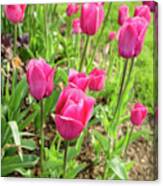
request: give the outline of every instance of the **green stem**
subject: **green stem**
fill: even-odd
[[[126,160],[127,155],[127,151],[129,143],[130,140],[134,129],[134,125],[133,125],[130,131],[129,135],[125,149],[124,153],[124,157]]]
[[[86,56],[87,49],[88,47],[89,39],[89,37],[90,39],[89,34],[86,39],[86,41],[83,53],[81,59],[79,67],[79,72],[81,72],[83,68],[84,64],[84,60]]]
[[[130,80],[131,75],[134,65],[135,58],[132,58],[131,60],[131,64],[129,70],[128,76],[126,82],[123,93],[124,94],[127,88],[128,84]]]
[[[132,58],[130,68],[129,66],[129,71],[126,82],[124,86],[123,92],[120,98],[119,103],[117,107],[117,109],[115,115],[116,120],[114,121],[118,122],[119,118],[121,105],[122,103],[122,99],[125,94],[127,88],[130,80],[131,75],[134,65],[134,59],[136,58]],[[117,114],[117,118],[116,116]]]
[[[103,32],[106,24],[108,22],[108,18],[111,10],[112,2],[110,2],[109,5],[106,15],[104,19],[104,20],[100,33],[97,38],[94,49],[91,59],[91,64],[94,59],[98,45],[100,41],[102,36],[103,36]]]
[[[114,113],[115,116],[118,110],[119,104],[121,99],[122,93],[124,87],[124,83],[127,70],[128,63],[128,59],[127,59],[124,65],[123,72],[122,73],[122,77],[120,87],[118,95],[117,104],[115,111],[115,115]]]
[[[17,24],[15,24],[14,27],[14,58],[16,56],[17,48]]]
[[[63,179],[65,176],[67,163],[67,155],[69,143],[68,141],[65,141],[65,146],[64,153],[64,157],[63,170]]]
[[[40,157],[41,171],[43,171],[43,167],[44,153],[44,132],[43,128],[44,122],[44,107],[43,98],[40,102],[40,110],[41,124],[40,134],[41,138],[41,144],[40,153]]]

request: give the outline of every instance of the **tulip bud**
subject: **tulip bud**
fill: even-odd
[[[24,18],[25,13],[26,5],[5,5],[4,7],[4,11],[7,18],[11,23],[16,24],[22,22]]]
[[[59,97],[56,107],[56,111],[55,120],[56,127],[60,135],[66,140],[72,140],[78,137],[83,130],[87,124],[92,115],[93,109],[95,102],[95,100],[91,97],[86,96],[84,92],[80,89],[68,87],[64,89]]]
[[[88,35],[92,35],[96,34],[96,33],[99,29],[103,21],[104,17],[104,9],[103,5],[95,3],[86,3],[82,4],[82,5],[80,21],[82,32]]]
[[[92,70],[89,76],[89,89],[95,91],[99,91],[103,89],[105,85],[105,71],[100,69],[95,68],[95,69]]]
[[[149,7],[151,12],[154,12],[155,10],[156,5],[157,7],[157,2],[153,1],[143,1],[143,5],[147,5]]]
[[[123,24],[118,33],[118,41],[119,55],[125,58],[130,58],[135,57],[139,55],[142,49],[144,42],[145,34],[147,30],[148,24],[148,23],[144,18],[140,17],[135,17],[129,19]]]
[[[86,91],[86,90],[88,86],[89,78],[87,77],[85,73],[81,72],[80,73],[74,70],[75,69],[70,69],[68,81],[69,81],[69,86],[72,87],[78,88],[84,91]]]
[[[116,37],[116,32],[110,32],[108,37],[109,41],[113,41]]]
[[[129,18],[129,9],[127,5],[123,5],[119,8],[118,21],[119,25],[123,25],[125,21]]]
[[[72,3],[68,3],[66,11],[67,15],[68,16],[72,16],[72,15],[77,13],[79,9],[79,5],[77,4]]]
[[[76,34],[81,33],[80,20],[81,19],[76,18],[75,20],[74,18],[72,25],[73,29],[73,33]]]
[[[146,19],[149,24],[151,19],[150,11],[149,7],[144,5],[145,6],[141,5],[143,6],[137,6],[135,9],[134,16],[137,16],[142,17]]]
[[[54,85],[53,81],[55,70],[48,65],[43,59],[31,59],[27,67],[27,79],[29,87],[30,92],[33,97],[38,100],[40,100],[51,95],[52,91],[53,91]]]
[[[133,125],[141,126],[143,123],[147,115],[147,108],[143,105],[139,103],[137,103],[137,105],[136,103],[134,107],[131,111],[131,115],[130,118]]]

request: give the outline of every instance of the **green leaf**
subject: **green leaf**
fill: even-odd
[[[75,147],[69,147],[68,150],[67,157],[67,161],[69,161],[73,159],[77,156],[77,151]]]
[[[15,171],[22,175],[24,177],[28,177],[29,178],[33,177],[33,175],[32,170],[28,169],[27,170],[23,168],[17,168],[19,169],[15,169]]]
[[[73,161],[69,163],[69,166],[67,171],[66,172],[65,178],[70,178],[68,179],[72,178],[71,179],[76,177],[79,172],[83,170],[86,166],[86,164],[80,164],[76,163]]]
[[[10,120],[9,125],[11,129],[14,140],[15,143],[18,148],[18,152],[21,159],[22,161],[23,159],[23,158],[21,146],[21,139],[18,127],[16,122],[15,121],[11,121]]]
[[[75,147],[78,154],[80,153],[82,145],[84,138],[84,131],[77,140],[76,145],[76,147]]]
[[[21,131],[26,128],[30,123],[31,125],[31,122],[33,122],[38,113],[38,111],[36,110],[31,114],[23,121],[19,124],[19,128]]]
[[[36,144],[34,140],[32,139],[22,139],[21,142],[21,147],[26,149],[32,151],[36,149]]]
[[[15,91],[14,89],[11,97],[10,100],[9,108],[10,118],[13,118],[14,117],[14,113],[19,109],[21,103],[27,94],[28,92],[28,87],[27,83],[26,78],[24,75],[21,80],[17,85],[15,89]]]
[[[96,139],[98,140],[102,147],[104,151],[104,152],[108,152],[110,147],[109,139],[105,136],[104,136],[100,133],[98,131],[94,131],[93,133]]]
[[[56,83],[60,80],[62,80],[66,85],[68,80],[68,75],[66,71],[65,70],[65,69],[58,67],[57,70],[55,77],[55,81]]]
[[[125,164],[117,157],[113,159],[109,161],[108,160],[108,165],[118,177],[122,180],[124,180],[128,179],[128,177],[127,172],[125,168]]]
[[[2,159],[1,166],[2,164],[1,170],[2,176],[6,176],[10,174],[16,170],[16,169],[21,168],[28,168],[32,167],[36,165],[39,159],[36,155],[31,155],[27,154],[29,155],[23,155],[23,161],[21,161],[18,155],[5,157],[6,158]]]
[[[59,92],[55,90],[54,90],[51,96],[47,98],[46,97],[45,106],[45,115],[47,115],[53,110],[54,110],[55,105],[58,99],[59,95],[60,92]]]
[[[15,144],[18,146],[22,145],[21,144],[21,141],[19,132],[18,127],[16,121],[11,121],[10,120],[9,125],[11,129]]]

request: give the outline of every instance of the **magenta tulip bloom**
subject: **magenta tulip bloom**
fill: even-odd
[[[135,9],[134,16],[137,16],[142,17],[146,19],[149,24],[151,19],[150,11],[149,7],[144,5],[141,6],[137,6]]]
[[[69,82],[69,86],[72,87],[78,88],[84,91],[86,91],[86,90],[88,86],[89,79],[86,75],[86,74],[82,72],[78,72],[73,69],[70,69],[68,81]]]
[[[80,135],[84,128],[87,124],[92,115],[93,109],[95,102],[95,100],[91,97],[86,96],[84,92],[80,89],[68,87],[64,89],[59,97],[56,107],[56,112],[55,119],[56,127],[61,136],[66,140],[72,140]]]
[[[72,15],[77,13],[79,9],[79,5],[74,3],[68,3],[66,11],[67,15],[68,16],[72,16]]]
[[[108,38],[109,41],[113,41],[116,37],[116,32],[110,32]]]
[[[82,5],[80,21],[82,32],[88,35],[92,35],[96,34],[96,33],[99,29],[103,21],[104,17],[104,9],[103,5],[96,3],[86,3],[82,4]]]
[[[53,91],[54,85],[53,81],[55,70],[48,65],[43,59],[31,59],[28,64],[27,69],[27,80],[29,85],[29,89],[31,94],[35,99],[40,100],[51,95],[52,91]]]
[[[157,2],[151,1],[143,1],[143,5],[147,5],[150,9],[151,12],[154,12],[155,10],[156,5],[157,7]]]
[[[7,18],[11,23],[16,24],[22,22],[24,18],[25,13],[26,5],[5,5],[4,7],[4,11]]]
[[[130,118],[133,125],[141,126],[145,119],[147,115],[147,108],[143,105],[139,103],[137,103],[137,105],[136,103],[134,107],[131,111],[131,115]]]
[[[118,16],[118,21],[119,25],[123,25],[125,21],[129,18],[129,9],[127,5],[122,5],[121,7],[120,5]]]
[[[72,25],[73,29],[73,33],[76,34],[77,34],[81,33],[80,20],[81,19],[78,18],[74,19]]]
[[[105,85],[105,75],[106,75],[104,70],[98,69],[96,68],[92,70],[89,77],[89,89],[95,91],[99,91],[103,89]]]
[[[130,58],[135,57],[139,55],[142,49],[144,42],[145,34],[147,30],[148,24],[148,23],[144,18],[140,17],[135,17],[133,18],[129,18],[122,26],[119,31],[118,36],[118,41],[119,55],[125,58]]]

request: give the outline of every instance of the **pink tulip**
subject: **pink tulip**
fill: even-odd
[[[130,58],[135,57],[139,55],[142,49],[144,42],[144,40],[148,25],[148,23],[144,18],[140,17],[135,17],[133,18],[129,18],[121,27],[118,34],[118,39],[119,55],[125,58]]]
[[[16,24],[22,22],[24,18],[26,6],[25,4],[23,5],[5,5],[4,7],[4,11],[7,18],[11,23]]]
[[[72,140],[80,135],[84,128],[87,124],[92,115],[93,109],[95,102],[95,100],[91,97],[86,96],[84,92],[80,89],[68,87],[64,89],[59,97],[56,107],[56,112],[55,119],[56,127],[61,136],[66,140]]]
[[[147,21],[149,24],[151,19],[150,11],[149,7],[144,5],[140,6],[137,6],[135,9],[134,16],[144,17]]]
[[[41,100],[42,98],[50,96],[53,90],[54,86],[53,81],[55,70],[48,65],[43,59],[31,59],[27,67],[27,79],[29,86],[30,92],[33,97],[38,100]]]
[[[80,20],[81,19],[76,18],[75,20],[74,18],[72,25],[73,29],[73,33],[77,34],[80,33],[81,33]]]
[[[100,69],[95,68],[95,69],[92,70],[89,77],[89,89],[95,91],[99,91],[103,89],[105,85],[105,71]]]
[[[147,5],[149,7],[151,12],[154,12],[155,10],[156,5],[157,7],[157,2],[153,1],[143,1],[143,5]]]
[[[77,13],[79,9],[79,5],[74,3],[68,3],[66,11],[67,12],[67,16],[72,16],[72,15]]]
[[[69,81],[69,86],[71,87],[78,88],[84,91],[86,91],[86,90],[88,86],[89,79],[86,75],[86,74],[82,72],[78,72],[73,69],[70,69],[68,81]]]
[[[133,125],[141,126],[145,119],[147,115],[147,108],[142,104],[139,103],[135,104],[133,109],[131,110],[131,114],[130,118]]]
[[[99,29],[103,21],[104,17],[104,9],[103,5],[96,3],[86,3],[82,4],[82,5],[80,21],[82,32],[88,35],[92,35],[96,34],[96,33]]]
[[[123,25],[125,21],[129,18],[129,9],[127,5],[122,5],[121,7],[120,5],[118,17],[118,21],[119,25]]]
[[[110,32],[108,37],[109,41],[113,41],[116,37],[116,32]]]

